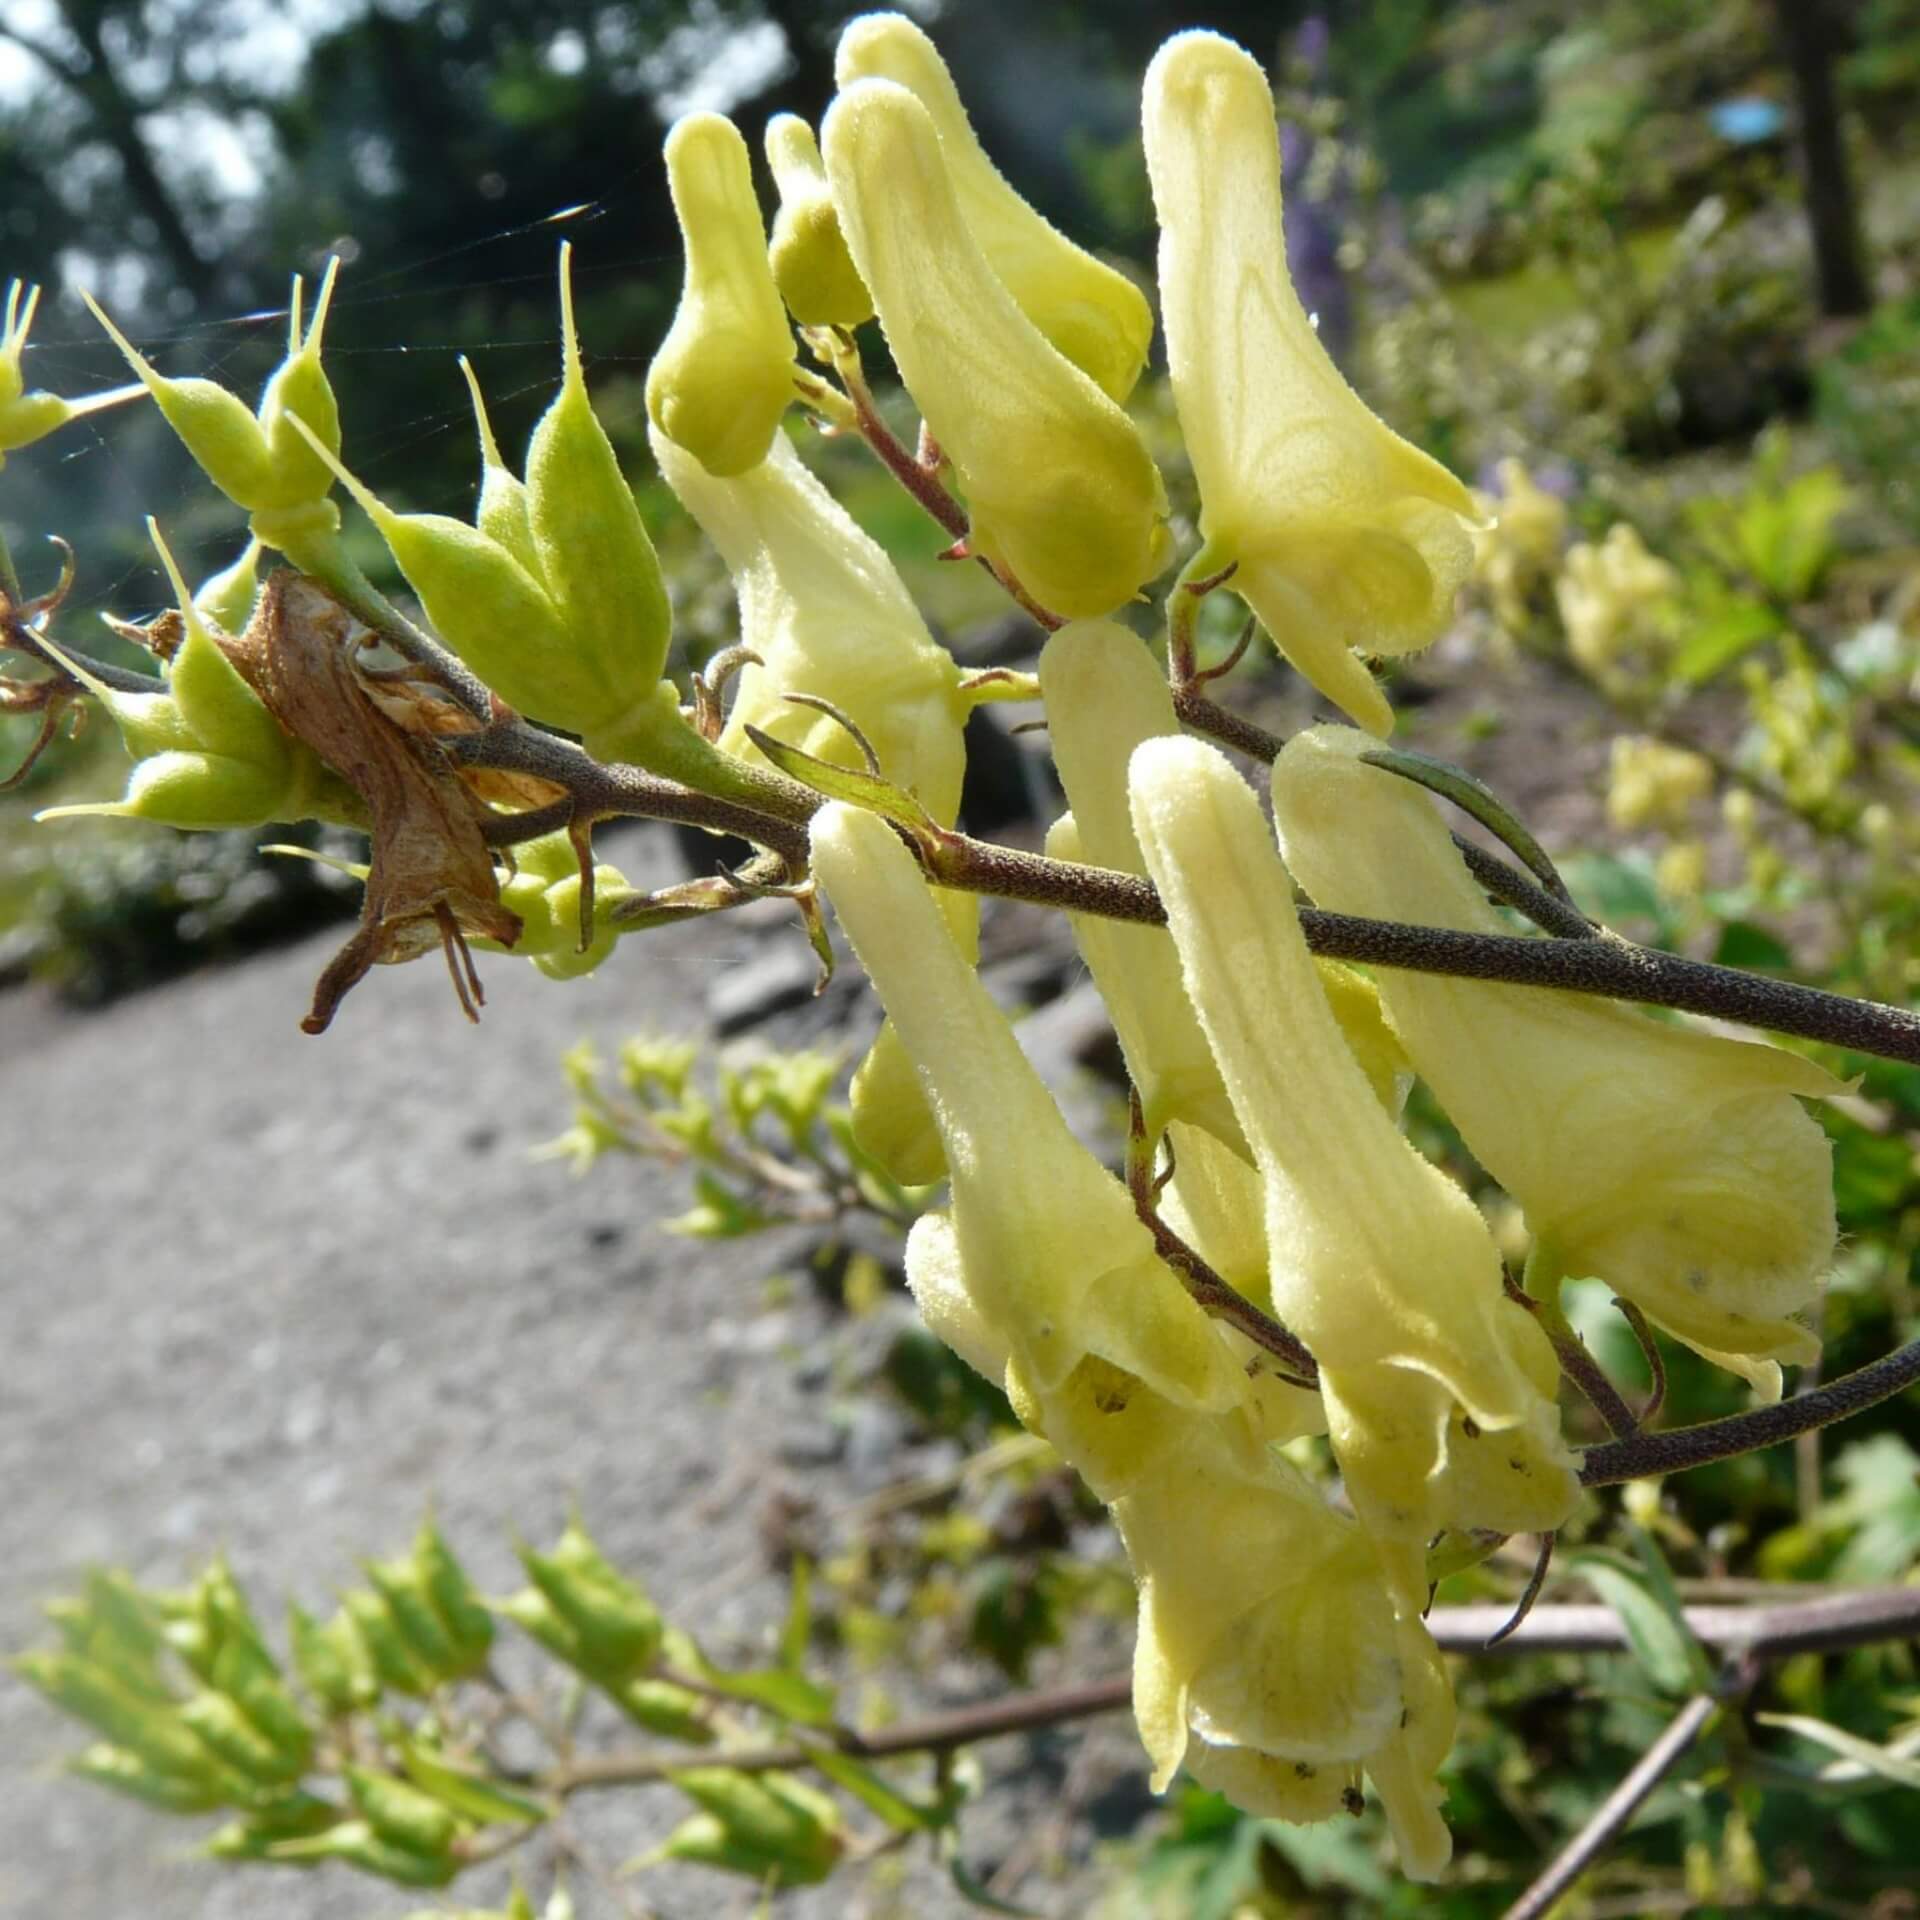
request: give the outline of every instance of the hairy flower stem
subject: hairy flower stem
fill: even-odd
[[[1583,1485],[1596,1487],[1685,1470],[1770,1447],[1851,1416],[1891,1398],[1920,1380],[1920,1339],[1877,1361],[1794,1398],[1692,1426],[1635,1434],[1588,1449],[1580,1475]]]

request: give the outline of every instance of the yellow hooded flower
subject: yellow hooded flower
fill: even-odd
[[[1571,657],[1603,686],[1619,687],[1630,683],[1636,661],[1659,650],[1663,643],[1662,617],[1680,587],[1679,576],[1670,565],[1648,551],[1634,527],[1621,521],[1610,528],[1601,544],[1577,543],[1568,550],[1553,589]]]
[[[1610,824],[1627,832],[1653,825],[1679,831],[1686,825],[1691,804],[1712,792],[1714,775],[1711,763],[1698,753],[1646,736],[1616,736],[1611,744],[1607,812]]]
[[[873,302],[849,255],[812,128],[794,114],[780,114],[767,124],[764,143],[766,156],[776,183],[780,204],[769,243],[769,262],[777,285],[790,313],[804,326],[838,326],[851,331],[873,316]]]
[[[1272,93],[1258,65],[1239,47],[1211,33],[1189,32],[1163,45],[1147,72],[1143,109],[1145,149],[1160,226],[1159,281],[1173,392],[1201,499],[1202,573],[1238,563],[1231,583],[1299,671],[1329,699],[1381,736],[1391,729],[1391,711],[1360,657],[1416,651],[1443,630],[1473,557],[1467,524],[1478,517],[1469,491],[1437,463],[1394,434],[1368,410],[1331,361],[1289,281],[1282,245],[1280,168]]]
[[[964,770],[965,701],[953,657],[932,639],[885,552],[859,528],[806,467],[784,434],[776,434],[768,459],[735,479],[719,479],[656,430],[652,443],[663,474],[722,555],[740,596],[741,640],[760,657],[741,670],[720,747],[747,760],[763,761],[745,731],[749,725],[834,764],[861,767],[859,744],[831,715],[786,697],[798,693],[828,700],[864,732],[888,781],[914,794],[937,822],[951,827],[957,814]],[[852,1108],[859,1144],[905,1185],[928,1184],[944,1172],[937,1134],[889,1024],[855,1077]],[[949,891],[939,897],[946,924],[971,957],[977,949],[978,897]]]
[[[945,61],[923,28],[899,13],[876,13],[858,17],[844,29],[836,56],[836,83],[842,90],[867,77],[897,82],[921,101],[936,127],[956,195],[969,229],[1011,298],[1056,351],[1090,377],[1113,401],[1124,403],[1145,363],[1154,323],[1147,299],[1132,282],[1076,245],[1027,203],[1003,177],[980,146]]]
[[[1513,1489],[1501,1518],[1524,1508],[1532,1531],[1559,1525],[1578,1496],[1572,1461],[1559,1439],[1552,1356],[1538,1327],[1504,1297],[1502,1262],[1472,1200],[1407,1142],[1383,1109],[1333,1016],[1300,929],[1288,880],[1253,794],[1219,752],[1193,740],[1163,739],[1139,747],[1129,768],[1135,828],[1182,960],[1185,981],[1262,1178],[1273,1309],[1318,1360],[1331,1434],[1357,1510],[1374,1535],[1402,1611],[1424,1602],[1424,1549],[1440,1525],[1478,1523],[1453,1476],[1450,1441],[1455,1432],[1506,1437]]]
[[[952,939],[919,869],[891,827],[877,816],[835,803],[816,813],[812,826],[814,868],[914,1063],[941,1132],[951,1174],[953,1228],[969,1293],[1038,1394],[1055,1391],[1088,1354],[1104,1359],[1180,1405],[1227,1408],[1242,1397],[1244,1376],[1220,1333],[1161,1262],[1124,1189],[1073,1137],[999,1011]]]
[[[1835,1239],[1829,1141],[1797,1099],[1835,1094],[1841,1085],[1814,1062],[1765,1044],[1713,1036],[1589,997],[1382,969],[1381,994],[1411,1057],[1479,1161],[1524,1210],[1538,1246],[1561,1273],[1602,1278],[1678,1339],[1776,1389],[1778,1361],[1807,1361],[1819,1343],[1794,1317],[1814,1300]],[[1348,729],[1323,728],[1295,737],[1276,764],[1272,791],[1287,861],[1315,901],[1335,911],[1481,933],[1509,932],[1468,873],[1431,804],[1405,781],[1360,761],[1370,742]]]
[[[648,372],[646,398],[652,425],[720,477],[737,476],[764,460],[794,391],[794,349],[785,309],[767,257],[765,232],[752,181],[750,155],[738,130],[722,115],[702,112],[677,121],[664,146],[670,189],[686,252],[684,287],[674,321]]]
[[[957,475],[970,512],[972,548],[1016,577],[1039,603],[1067,617],[1103,615],[1126,601],[1162,569],[1170,551],[1162,479],[1135,425],[1095,382],[1060,354],[1015,304],[964,218],[941,135],[918,97],[888,80],[860,80],[839,96],[823,123],[821,146],[841,226],[859,273],[871,292],[899,373]]]
[[[1154,1472],[1114,1504],[1115,1519],[1140,1580],[1140,1614],[1134,1666],[1134,1711],[1161,1791],[1181,1764],[1248,1810],[1302,1822],[1338,1813],[1364,1767],[1379,1791],[1409,1876],[1432,1880],[1451,1854],[1433,1774],[1452,1741],[1454,1701],[1436,1650],[1416,1612],[1396,1614],[1365,1530],[1331,1508],[1291,1465],[1268,1449],[1250,1449],[1232,1420],[1186,1416],[1184,1446],[1165,1448]]]

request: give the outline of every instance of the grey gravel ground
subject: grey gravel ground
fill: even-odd
[[[404,1545],[428,1495],[483,1586],[511,1583],[510,1530],[549,1535],[577,1497],[603,1543],[720,1650],[750,1647],[781,1606],[758,1530],[770,1501],[807,1475],[791,1436],[819,1428],[826,1366],[793,1362],[836,1336],[811,1302],[765,1308],[766,1243],[714,1248],[662,1236],[651,1223],[686,1203],[672,1177],[625,1162],[579,1184],[526,1151],[568,1119],[556,1055],[583,1032],[609,1048],[635,1027],[696,1028],[716,974],[764,948],[722,921],[643,936],[587,982],[555,987],[516,961],[482,957],[490,1004],[479,1030],[461,1021],[438,962],[381,970],[351,997],[329,1036],[306,1038],[296,1023],[332,935],[76,1018],[22,993],[0,1000],[0,1153],[7,1185],[6,1360],[0,1414],[0,1648],[43,1640],[38,1604],[102,1560],[171,1584],[223,1546],[271,1619],[289,1592],[316,1606],[354,1576],[355,1554]],[[389,1919],[421,1903],[339,1869],[299,1875],[214,1868],[186,1857],[191,1830],[51,1775],[74,1732],[24,1687],[0,1675],[0,1913],[86,1920]],[[1138,1772],[1129,1727],[1112,1726],[1083,1746],[1001,1742],[988,1765],[1023,1769],[969,1839],[992,1854],[1030,1839],[1018,1805],[1100,1760]],[[952,1891],[916,1873],[892,1894],[841,1886],[779,1902],[782,1915],[960,1912]],[[662,1916],[747,1914],[752,1895],[701,1875],[646,1883]],[[610,1795],[592,1817],[616,1860],[662,1829],[661,1802]],[[621,855],[636,883],[667,877],[665,843],[642,840]],[[921,1676],[926,1698],[953,1700],[982,1689],[980,1676]],[[1081,1910],[1057,1887],[1046,1911]],[[583,1916],[617,1911],[588,1892]]]

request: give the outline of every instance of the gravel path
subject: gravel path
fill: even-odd
[[[223,1546],[271,1623],[289,1592],[316,1607],[355,1575],[355,1553],[402,1547],[431,1492],[446,1531],[489,1591],[517,1584],[508,1536],[550,1537],[576,1496],[603,1544],[722,1652],[764,1630],[783,1598],[755,1530],[783,1481],[782,1435],[820,1418],[824,1371],[778,1361],[824,1337],[814,1305],[763,1311],[768,1245],[708,1247],[663,1236],[650,1223],[686,1203],[676,1182],[636,1162],[607,1167],[580,1184],[526,1152],[569,1118],[557,1053],[584,1032],[608,1049],[635,1027],[698,1027],[715,977],[760,944],[721,921],[642,936],[588,981],[559,987],[503,957],[480,957],[490,1001],[481,1028],[465,1026],[437,962],[377,971],[318,1041],[297,1031],[311,979],[337,935],[199,976],[80,1019],[19,993],[0,1001],[0,1150],[8,1176],[7,1367],[0,1416],[0,1649],[46,1642],[38,1605],[100,1561],[173,1584]],[[51,1775],[74,1730],[20,1684],[0,1678],[0,1913],[164,1920],[385,1920],[421,1903],[350,1873],[217,1869],[185,1857],[195,1831]],[[646,1883],[664,1915],[745,1915],[754,1903],[741,1884],[706,1875]],[[596,1815],[621,1859],[660,1825],[660,1807],[608,1795]],[[673,873],[665,841],[641,838],[620,854],[636,885]],[[845,1885],[779,1903],[783,1916],[855,1912]],[[959,1912],[953,1893],[925,1883],[902,1905],[858,1911]],[[1028,1766],[1033,1752],[1007,1742],[995,1752]]]

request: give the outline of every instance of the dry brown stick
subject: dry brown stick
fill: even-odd
[[[1711,1693],[1694,1696],[1602,1803],[1589,1820],[1548,1867],[1507,1911],[1504,1920],[1540,1920],[1600,1855],[1699,1736],[1723,1703]]]

